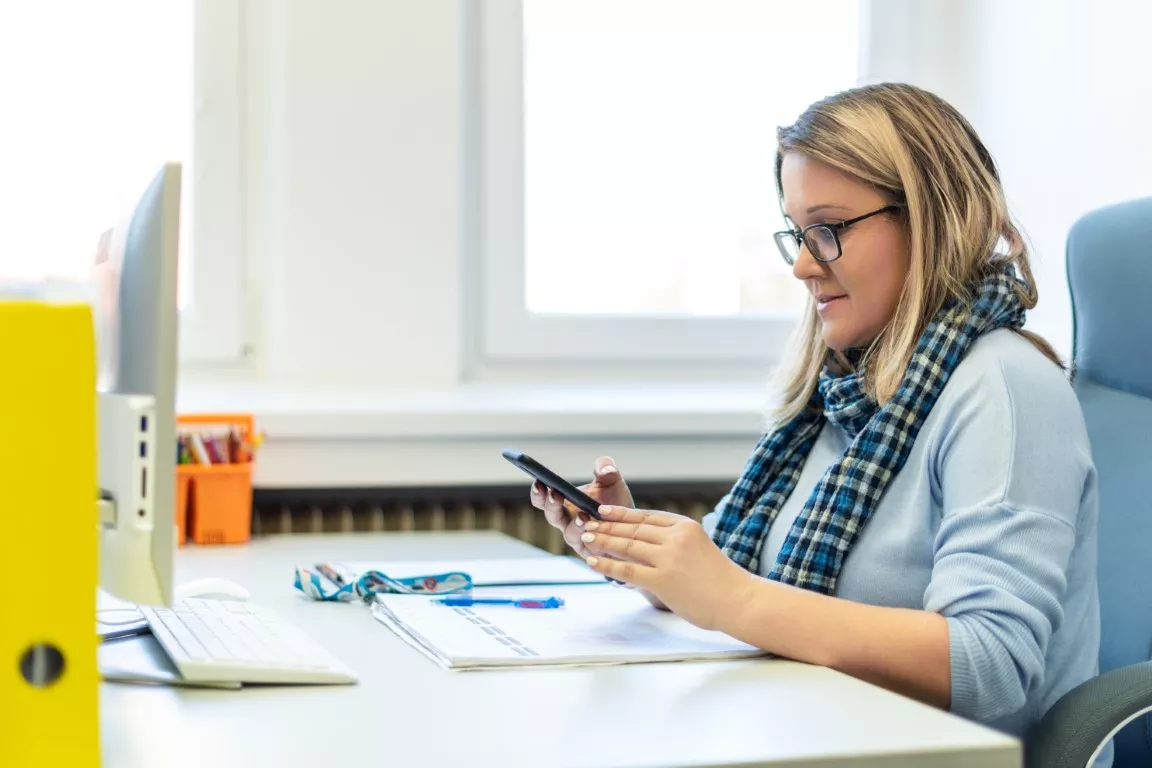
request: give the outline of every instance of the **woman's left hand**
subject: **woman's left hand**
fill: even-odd
[[[588,521],[582,539],[589,554],[587,564],[599,573],[645,590],[658,598],[671,610],[702,629],[717,629],[725,611],[739,610],[755,578],[727,558],[713,542],[700,524],[688,518],[663,512],[632,509],[615,506],[603,506],[599,508],[604,521]]]

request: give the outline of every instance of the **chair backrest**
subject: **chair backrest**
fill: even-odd
[[[1099,573],[1102,631],[1100,672],[1152,659],[1152,197],[1100,209],[1084,216],[1072,227],[1067,244],[1067,267],[1073,305],[1075,382],[1090,436],[1100,486]],[[1152,714],[1131,724],[1116,738],[1115,768],[1152,765]]]

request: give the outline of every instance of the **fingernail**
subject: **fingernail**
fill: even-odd
[[[585,522],[583,518],[579,516],[578,515],[575,519],[575,524],[578,526],[584,526]]]
[[[611,508],[607,505],[602,505],[597,509],[601,515],[611,515]]]
[[[586,561],[589,566],[595,566],[598,562],[598,558],[594,556],[591,556],[586,559]]]
[[[531,492],[533,496],[539,496],[540,492],[538,488],[534,485],[533,485],[531,489]]]
[[[593,531],[598,530],[599,526],[598,522],[594,521],[589,521],[586,526],[586,530]]]
[[[617,468],[612,465],[606,465],[600,469],[600,475],[607,475],[619,472],[618,471]]]
[[[554,499],[552,489],[549,488],[547,491],[547,500],[550,502],[554,502]]]
[[[581,535],[581,540],[586,543],[592,543],[595,539],[595,535],[587,532]]]

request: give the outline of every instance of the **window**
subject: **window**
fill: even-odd
[[[125,219],[163,162],[174,159],[183,163],[180,257],[181,354],[186,359],[234,359],[241,353],[241,317],[239,9],[231,0],[72,0],[42,0],[0,4],[0,88],[7,117],[0,149],[0,209],[8,213],[0,259],[0,279],[35,280],[45,276],[86,280],[100,233]]]
[[[795,3],[772,0],[585,0],[579,1],[485,2],[477,20],[479,71],[477,108],[480,128],[478,197],[482,227],[484,351],[489,358],[766,359],[779,350],[804,302],[804,291],[777,253],[771,234],[784,227],[775,193],[773,169],[776,126],[791,123],[808,103],[858,82],[858,4],[841,0]]]

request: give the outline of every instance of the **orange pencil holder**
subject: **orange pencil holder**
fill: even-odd
[[[251,536],[252,502],[252,473],[254,464],[249,455],[249,460],[243,463],[221,464],[178,464],[177,469],[177,488],[176,523],[179,544],[183,545],[189,538],[196,544],[227,544],[248,542]],[[202,426],[230,427],[236,430],[242,443],[250,443],[255,434],[253,416],[246,414],[191,414],[177,416],[177,427]]]

